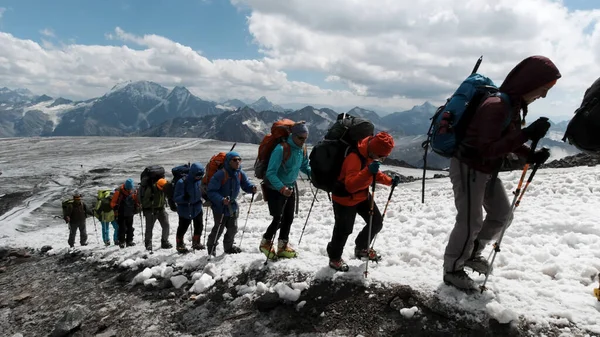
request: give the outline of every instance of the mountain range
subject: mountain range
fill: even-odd
[[[250,104],[234,99],[219,103],[200,99],[184,87],[179,86],[169,89],[150,81],[119,83],[102,96],[83,101],[72,101],[63,97],[54,98],[44,95],[38,96],[26,89],[16,89],[0,88],[0,137],[61,136],[136,136],[159,137],[193,137],[252,143],[258,143],[269,130],[272,123],[281,118],[306,121],[310,132],[308,142],[314,144],[322,138],[339,113],[329,108],[318,108],[309,105],[297,110],[286,109],[269,101],[265,96]],[[377,129],[390,132],[396,138],[396,146],[391,156],[418,167],[423,165],[423,151],[420,145],[424,140],[436,107],[428,102],[410,109],[381,116],[374,111],[358,107],[351,108],[347,113],[371,120]],[[542,145],[558,148],[564,156],[578,153],[576,149],[560,141],[568,122],[554,123],[549,135]],[[428,166],[444,168],[448,165],[448,160],[433,153],[428,156]]]

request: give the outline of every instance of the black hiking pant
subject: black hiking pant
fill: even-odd
[[[345,206],[333,201],[333,206],[335,218],[335,224],[331,240],[328,244],[327,249],[328,255],[331,260],[337,260],[341,259],[346,242],[348,237],[353,231],[356,215],[360,215],[364,220],[366,224],[357,236],[355,240],[355,249],[368,249],[374,237],[382,228],[382,216],[376,204],[374,205],[371,232],[371,238],[368,237],[369,227],[371,196],[366,200],[354,206]]]
[[[286,197],[278,191],[269,188],[265,188],[265,192],[268,193],[267,199],[270,215],[274,217],[263,237],[268,240],[273,240],[277,230],[279,230],[279,240],[288,241],[291,227],[294,219],[295,201],[295,192],[288,197]]]
[[[134,215],[129,216],[125,216],[119,215],[117,220],[119,228],[118,232],[119,240],[121,244],[125,243],[129,243],[133,242],[133,237],[134,227],[133,229]]]
[[[237,216],[223,216],[220,214],[213,212],[214,220],[214,225],[208,238],[207,245],[210,253],[216,245],[224,230],[227,230],[224,237],[223,244],[224,250],[226,251],[232,248],[234,244],[234,238],[238,230],[237,221]]]
[[[187,219],[179,216],[179,222],[176,234],[177,243],[183,242],[183,238],[189,227],[193,221],[193,241],[196,237],[198,241],[203,229],[203,214],[202,212],[192,219]]]
[[[75,223],[70,221],[69,226],[69,234],[68,243],[70,247],[74,246],[77,231],[79,228],[80,236],[80,244],[84,246],[87,242],[87,237],[88,239],[85,220],[82,222]]]

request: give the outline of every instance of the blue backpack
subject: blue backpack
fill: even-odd
[[[465,79],[451,97],[447,100],[446,104],[440,107],[432,118],[432,123],[428,133],[428,142],[434,152],[444,157],[449,158],[454,156],[465,135],[467,129],[480,103],[485,99],[491,96],[499,96],[510,107],[508,95],[499,92],[492,80],[478,73],[474,73]],[[510,113],[504,125],[505,129],[509,124],[511,120]]]

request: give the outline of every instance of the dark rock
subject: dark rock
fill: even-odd
[[[79,329],[81,326],[88,313],[88,309],[82,305],[76,304],[69,308],[66,312],[62,318],[57,322],[53,331],[51,334],[51,337],[58,337],[67,336],[71,333]]]
[[[277,307],[281,302],[278,293],[268,292],[263,295],[257,299],[256,298],[255,304],[258,310],[262,312],[266,312],[271,310]]]
[[[89,170],[89,173],[106,173],[112,170],[110,169],[112,168],[96,168],[98,169],[93,169]]]
[[[137,271],[128,270],[123,272],[116,277],[116,281],[122,283],[128,283],[132,281],[133,279],[138,273]]]
[[[168,289],[173,287],[173,285],[170,279],[163,279],[160,283],[158,287],[160,288],[158,289]]]
[[[24,249],[12,249],[14,250],[10,250],[8,254],[9,258],[11,256],[18,258],[28,258],[32,256]]]
[[[48,245],[46,245],[44,246],[40,249],[41,254],[42,253],[46,253],[48,251],[53,249],[53,247]]]
[[[449,177],[447,175],[439,174],[434,174],[433,179],[437,179]]]
[[[579,154],[562,158],[558,160],[555,160],[549,163],[542,165],[542,168],[566,168],[580,166],[595,166],[600,164],[600,156],[594,156],[583,153],[579,153]]]

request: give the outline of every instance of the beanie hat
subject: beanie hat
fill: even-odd
[[[368,150],[379,157],[385,157],[389,156],[394,146],[394,139],[389,133],[385,132],[380,132],[373,136],[370,140],[368,144]]]
[[[293,135],[307,134],[309,131],[305,123],[296,123],[293,127],[292,125],[291,131]]]
[[[134,183],[133,179],[129,178],[130,179],[127,179],[124,185],[125,189],[128,190],[132,190],[134,187]]]
[[[162,178],[160,179],[156,182],[156,184],[157,188],[162,191],[164,186],[167,184],[167,180],[163,178]]]

